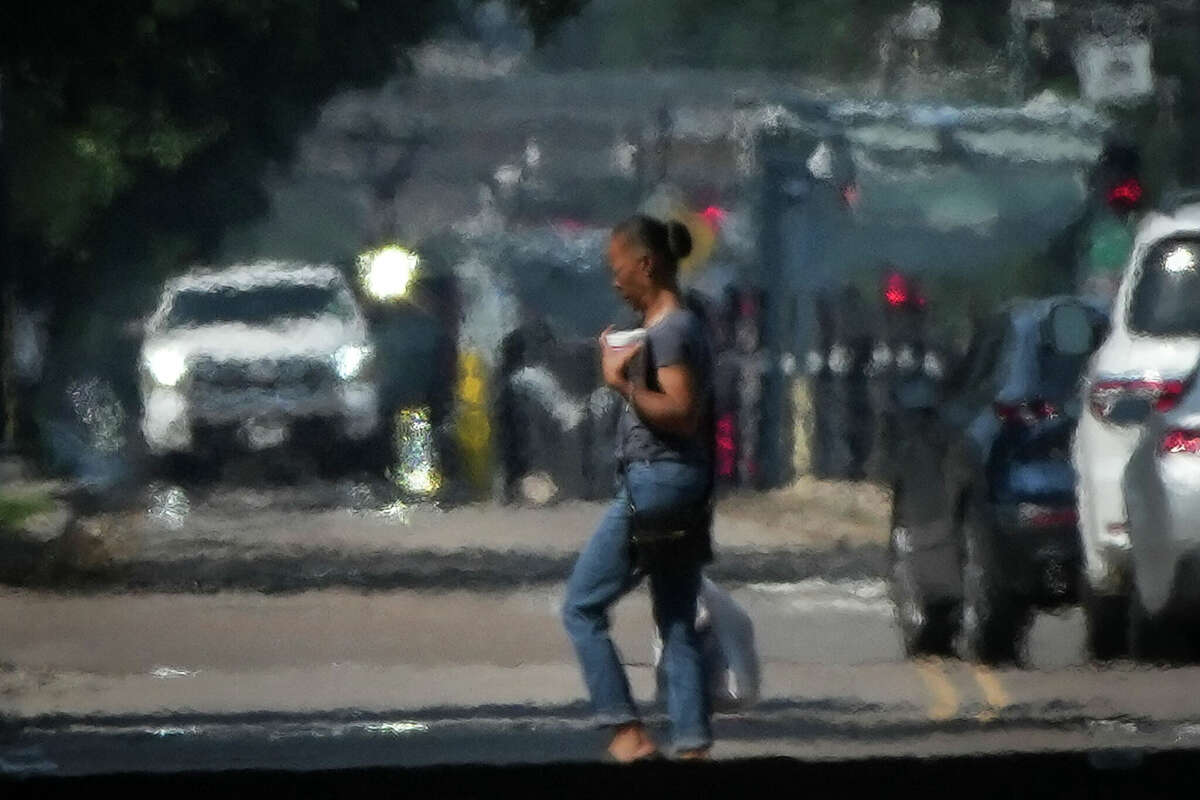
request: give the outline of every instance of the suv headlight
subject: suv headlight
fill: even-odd
[[[334,365],[339,378],[347,381],[362,377],[367,373],[374,356],[373,349],[365,344],[355,346],[344,346],[338,349],[334,356]]]
[[[144,365],[155,382],[164,387],[175,387],[187,373],[187,364],[183,355],[176,350],[168,349],[151,350],[144,356]]]

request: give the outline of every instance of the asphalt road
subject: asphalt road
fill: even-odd
[[[508,592],[432,591],[357,592],[334,590],[289,595],[219,594],[66,595],[9,590],[0,596],[0,704],[5,722],[0,739],[0,772],[10,775],[72,775],[133,770],[304,769],[594,761],[602,749],[602,736],[588,726],[581,681],[558,621],[559,586]],[[1119,664],[1102,670],[1085,664],[1079,613],[1040,617],[1032,631],[1028,669],[986,670],[955,661],[905,662],[881,582],[809,580],[796,584],[747,585],[733,592],[753,618],[764,668],[763,699],[753,710],[716,718],[717,759],[788,755],[808,760],[1084,750],[1118,765],[1154,749],[1189,749],[1200,744],[1200,699],[1194,691],[1200,669],[1159,670]],[[662,710],[653,704],[649,605],[643,589],[618,608],[613,631],[652,724],[662,730]]]

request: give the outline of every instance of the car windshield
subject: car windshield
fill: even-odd
[[[1132,296],[1129,321],[1130,328],[1136,332],[1158,336],[1200,336],[1200,237],[1174,237],[1158,243],[1150,249],[1143,262],[1143,272]]]
[[[210,291],[186,290],[179,293],[174,300],[166,322],[168,327],[177,327],[231,323],[262,325],[285,319],[309,317],[331,314],[347,319],[352,313],[349,300],[332,287],[311,285],[278,285],[248,289],[223,288]]]

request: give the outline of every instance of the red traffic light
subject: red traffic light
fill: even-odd
[[[905,276],[897,272],[891,272],[886,279],[884,289],[884,298],[888,304],[894,308],[911,307],[922,309],[926,306],[926,299]]]
[[[1143,195],[1143,188],[1137,178],[1129,178],[1117,184],[1109,190],[1107,197],[1108,203],[1115,208],[1126,209],[1138,206],[1141,202]]]

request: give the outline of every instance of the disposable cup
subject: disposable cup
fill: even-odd
[[[611,331],[606,336],[606,341],[610,347],[621,348],[631,347],[646,340],[646,330],[643,328],[636,329],[621,331]]]

